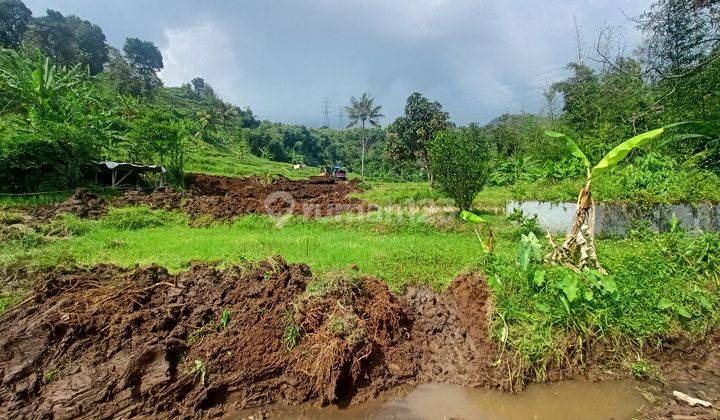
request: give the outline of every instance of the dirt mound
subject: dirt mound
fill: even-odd
[[[149,195],[130,191],[113,203],[117,206],[130,205],[147,205],[152,208],[181,209],[192,216],[208,215],[217,219],[227,219],[250,213],[267,214],[279,216],[287,214],[303,215],[307,217],[319,217],[349,212],[366,212],[373,209],[361,200],[347,197],[349,193],[359,191],[357,183],[334,182],[322,184],[314,183],[308,180],[291,180],[282,177],[272,180],[268,180],[257,177],[241,178],[200,174],[187,174],[186,179],[187,192],[183,194],[170,190],[155,192]]]
[[[69,213],[84,218],[97,218],[101,217],[107,213],[107,201],[84,188],[78,188],[71,197],[64,202],[51,209],[52,214]]]
[[[292,180],[282,177],[269,181],[257,177],[239,178],[212,176],[201,174],[190,174],[187,178],[188,190],[190,197],[184,208],[190,215],[208,214],[216,218],[229,218],[248,213],[266,213],[274,215],[294,214],[309,217],[319,217],[348,212],[365,212],[370,209],[362,200],[346,197],[349,193],[359,191],[356,182],[319,184],[304,180]]]
[[[116,198],[111,204],[116,207],[121,207],[133,205],[144,205],[153,209],[176,210],[181,208],[185,196],[182,192],[176,191],[170,188],[165,188],[156,190],[148,194],[137,190],[129,190],[125,192],[123,196]]]
[[[324,403],[345,400],[361,401],[397,384],[433,379],[472,385],[494,384],[489,361],[497,356],[486,330],[487,291],[479,276],[461,276],[449,293],[440,295],[415,289],[403,298],[391,294],[384,283],[372,278],[342,279],[321,290],[306,290],[311,275],[306,265],[288,265],[280,257],[245,266],[219,270],[206,265],[193,265],[188,271],[173,276],[158,266],[129,270],[106,265],[45,273],[37,284],[34,302],[2,315],[0,323],[0,417],[104,417],[216,415],[277,402],[296,404],[306,402]],[[479,320],[463,320],[470,314],[479,315]],[[466,333],[467,324],[473,324],[476,332]]]

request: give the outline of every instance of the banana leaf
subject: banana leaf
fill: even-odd
[[[662,134],[666,129],[663,127],[640,134],[629,139],[617,146],[604,156],[601,161],[593,167],[592,174],[595,175],[616,165],[626,157],[632,150],[645,144]]]
[[[463,210],[460,215],[461,218],[466,221],[472,223],[484,223],[486,220],[479,216],[471,212],[464,210]]]
[[[584,165],[588,168],[590,167],[590,163],[588,159],[584,153],[580,149],[574,141],[566,135],[558,132],[550,131],[545,131],[545,135],[556,138],[563,138],[565,141],[568,149],[572,155],[577,157],[581,159]]]

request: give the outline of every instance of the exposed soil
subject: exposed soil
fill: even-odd
[[[24,209],[28,214],[32,216],[36,223],[51,218],[56,215],[63,213],[68,213],[83,218],[88,218],[97,219],[107,214],[108,208],[108,201],[85,188],[77,188],[71,197],[64,202],[56,205],[44,205],[31,207]]]
[[[53,271],[39,275],[33,300],[0,316],[0,417],[54,417],[211,416],[279,402],[288,404],[362,401],[398,384],[434,380],[476,386],[501,384],[502,371],[491,366],[498,357],[495,344],[488,338],[489,295],[481,275],[460,275],[443,295],[415,288],[402,296],[392,295],[384,283],[373,278],[352,279],[341,275],[323,288],[307,286],[312,279],[308,266],[286,263],[278,257],[253,264],[220,270],[205,264],[193,264],[188,271],[174,275],[157,266],[129,270],[107,265]]]
[[[657,362],[660,368],[660,379],[653,382],[651,389],[658,399],[653,409],[645,415],[649,418],[706,419],[720,419],[720,332],[715,332],[703,340],[695,342],[689,342],[685,340],[667,344],[657,351],[655,355],[648,355]],[[692,407],[686,403],[673,398],[673,391],[678,391],[693,397],[712,403],[713,407],[708,408],[700,406]]]
[[[149,194],[130,191],[112,203],[116,206],[145,204],[153,208],[174,209],[181,209],[192,216],[207,215],[216,219],[229,219],[243,214],[256,213],[280,216],[287,214],[303,215],[309,218],[326,216],[349,212],[360,213],[372,210],[371,206],[358,199],[346,197],[349,193],[360,191],[356,181],[346,182],[334,182],[333,178],[325,177],[320,183],[317,179],[301,180],[292,180],[282,177],[272,180],[255,177],[240,178],[199,174],[187,174],[186,179],[187,192],[183,193],[171,190],[159,191]]]

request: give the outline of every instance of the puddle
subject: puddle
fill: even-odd
[[[662,231],[667,229],[674,213],[682,228],[688,230],[720,231],[720,204],[705,203],[687,204],[640,205],[631,203],[622,204],[597,204],[596,211],[595,232],[604,234],[625,235],[632,221],[639,220],[647,221],[653,229]],[[506,213],[510,214],[516,208],[521,209],[525,215],[530,216],[537,215],[540,226],[554,233],[565,232],[570,230],[576,206],[575,202],[565,202],[557,203],[534,201],[527,201],[523,202],[511,201],[506,204]]]
[[[571,419],[627,419],[638,417],[638,410],[647,404],[636,388],[636,383],[628,380],[599,382],[573,381],[551,384],[530,384],[523,393],[511,394],[495,390],[477,389],[453,385],[432,383],[420,385],[414,388],[400,388],[367,403],[345,408],[332,407],[320,409],[283,409],[277,408],[269,412],[269,418],[278,419],[467,419],[550,419],[554,420]]]

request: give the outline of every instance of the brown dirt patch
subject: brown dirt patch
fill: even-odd
[[[668,343],[647,357],[656,362],[660,369],[660,379],[652,383],[649,390],[654,394],[657,401],[653,408],[644,415],[648,418],[677,418],[720,419],[720,330],[702,340],[694,341],[686,339]],[[693,397],[713,403],[712,409],[698,406],[692,407],[673,398],[673,391],[678,391]]]
[[[174,209],[181,209],[192,216],[207,215],[216,219],[227,219],[250,213],[268,214],[280,216],[287,214],[302,215],[309,218],[326,216],[349,212],[360,213],[372,210],[369,205],[358,199],[346,197],[349,193],[360,191],[357,182],[335,182],[328,177],[329,182],[319,183],[313,180],[292,180],[282,177],[271,180],[256,177],[240,178],[199,174],[187,174],[186,179],[187,190],[185,193],[169,190],[146,194],[129,191],[122,197],[114,201],[115,206],[144,204],[153,208]]]
[[[95,219],[99,218],[107,214],[108,208],[108,201],[85,188],[77,188],[71,197],[62,203],[55,205],[43,205],[22,209],[32,217],[36,223],[49,219],[56,215],[63,213],[68,213],[79,217]]]
[[[491,367],[498,354],[487,332],[488,291],[479,275],[459,276],[444,295],[417,289],[399,297],[392,294],[384,283],[372,278],[341,281],[328,290],[305,293],[311,275],[307,265],[289,265],[278,257],[250,265],[219,270],[204,264],[193,265],[188,271],[174,275],[157,266],[131,270],[102,265],[87,269],[66,269],[42,274],[36,286],[34,301],[0,316],[0,417],[104,417],[213,415],[280,402],[289,404],[361,401],[398,384],[437,380],[476,386],[497,384],[500,374]],[[296,325],[301,333],[295,347],[288,350],[288,325]],[[224,311],[230,315],[226,326],[222,323]]]

